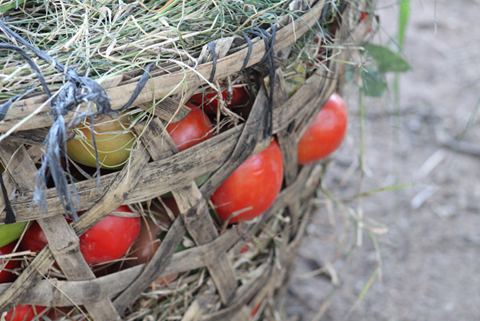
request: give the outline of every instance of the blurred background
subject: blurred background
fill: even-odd
[[[322,208],[310,224],[296,263],[296,268],[286,300],[287,312],[292,320],[389,320],[480,320],[480,129],[477,112],[480,102],[480,19],[480,0],[423,0],[411,1],[403,52],[413,70],[400,75],[399,97],[394,92],[394,76],[388,76],[389,87],[381,98],[363,98],[365,113],[362,126],[358,92],[347,86],[344,96],[350,116],[349,134],[327,171],[323,185],[329,197],[319,196]],[[378,1],[379,28],[373,41],[396,49],[391,40],[397,37],[399,9],[397,1]],[[354,198],[363,192],[366,196]]]

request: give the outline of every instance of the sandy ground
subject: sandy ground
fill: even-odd
[[[296,270],[287,300],[287,312],[293,320],[389,320],[480,320],[480,125],[475,110],[480,98],[480,0],[424,0],[412,2],[412,11],[404,51],[414,70],[403,76],[401,83],[402,92],[399,112],[395,111],[393,93],[388,93],[381,99],[366,100],[365,151],[366,166],[365,175],[362,181],[358,162],[360,135],[357,98],[354,90],[348,90],[344,97],[350,109],[351,124],[348,137],[337,154],[337,160],[330,166],[324,185],[339,199],[377,188],[412,183],[410,188],[376,193],[356,201],[347,202],[344,209],[321,210],[310,225],[296,264]],[[380,41],[384,42],[395,33],[397,12],[393,1],[379,1],[382,28]],[[361,211],[365,227],[361,246],[355,246],[349,256],[349,251],[355,243],[353,217]],[[468,153],[455,151],[444,142],[460,136],[465,132],[463,140],[472,149]],[[308,273],[319,269],[327,272],[313,276]],[[362,295],[370,279],[374,281],[366,293]],[[318,312],[329,304],[325,313]]]

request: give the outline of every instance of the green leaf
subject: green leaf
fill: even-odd
[[[200,177],[195,179],[195,182],[198,187],[202,186],[210,177],[211,175],[207,173],[207,174],[204,175]]]
[[[407,71],[411,69],[411,67],[405,59],[400,55],[392,51],[386,47],[369,43],[367,43],[362,45],[366,50],[367,54],[371,56],[377,63],[379,72],[385,73],[388,72],[403,72]]]
[[[365,70],[367,71],[362,71],[363,91],[366,96],[375,97],[381,97],[386,89],[387,89],[387,85],[382,76],[378,71],[374,70]]]
[[[399,19],[399,23],[398,28],[399,26],[398,35],[398,43],[401,51],[404,42],[407,25],[409,15],[410,11],[410,1],[408,0],[402,0],[400,4]]]

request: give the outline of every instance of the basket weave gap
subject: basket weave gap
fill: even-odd
[[[258,277],[250,281],[246,284],[241,286],[238,290],[234,298],[227,307],[217,312],[207,315],[200,316],[200,320],[205,321],[212,321],[231,320],[246,304],[263,286],[267,283],[272,271],[274,265],[266,263],[261,267],[263,270],[262,274]]]

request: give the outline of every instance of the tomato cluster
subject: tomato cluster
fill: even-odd
[[[135,215],[129,206],[122,206],[104,218],[79,237],[80,250],[87,264],[96,266],[121,260],[123,264],[116,266],[117,270],[147,263],[151,260],[162,241],[160,236],[169,228],[172,222],[180,213],[174,198],[166,197],[142,205],[144,215]],[[211,196],[212,211],[216,213],[220,225],[233,224],[254,219],[269,209],[277,198],[283,183],[283,157],[277,140],[273,137],[269,146],[262,151],[251,156],[232,173]],[[93,136],[91,130],[92,125],[88,119],[76,129],[77,137],[67,143],[67,153],[71,160],[96,169],[97,161],[93,142],[95,137],[99,166],[104,169],[119,170],[127,162],[137,139],[126,116],[122,115],[118,120],[108,116],[95,120]],[[338,94],[333,94],[298,143],[298,164],[302,165],[320,160],[331,154],[341,143],[345,135],[347,124],[347,115],[345,105]],[[217,93],[206,90],[192,96],[190,102],[185,105],[191,109],[188,116],[180,122],[167,124],[167,131],[180,152],[211,138],[214,132],[213,122],[208,114],[217,112],[219,103]],[[24,233],[25,223],[0,227],[0,256],[10,254],[17,248],[26,251],[37,252],[42,250],[48,243],[45,233],[37,222],[32,222]],[[40,306],[19,305],[7,313],[6,320],[31,320],[40,313],[48,315],[52,320],[56,318],[56,312]],[[14,281],[22,267],[22,260],[11,256],[0,262],[0,283]],[[249,98],[244,86],[234,86],[230,94],[225,88],[221,94],[227,108],[248,104]],[[154,281],[157,286],[170,282],[177,277],[177,273]],[[23,236],[18,244],[14,241],[24,232]],[[306,74],[303,66],[296,71]],[[109,273],[106,269],[101,273]]]
[[[204,112],[208,114],[215,114],[217,113],[219,101],[218,96],[218,92],[209,89],[193,95],[188,102],[204,108]],[[237,86],[233,87],[232,86],[231,97],[230,97],[227,89],[222,90],[221,93],[223,102],[225,102],[225,107],[229,109],[236,107],[240,107],[245,104],[248,103],[249,99],[248,94],[244,86]]]

